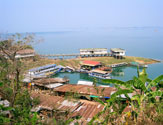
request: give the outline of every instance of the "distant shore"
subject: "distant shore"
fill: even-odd
[[[76,69],[80,68],[80,62],[84,60],[88,60],[99,61],[103,64],[107,66],[107,65],[120,63],[125,62],[127,63],[132,62],[138,62],[138,63],[146,65],[155,63],[159,63],[160,61],[158,60],[147,58],[140,57],[126,56],[125,59],[116,59],[112,57],[94,57],[82,58],[66,59],[62,60],[58,59],[57,60],[45,58],[38,58],[36,61],[32,62],[24,62],[26,63],[26,67],[27,71],[28,69],[44,65],[49,64],[55,64],[64,66],[68,66],[72,67]]]

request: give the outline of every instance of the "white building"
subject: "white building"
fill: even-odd
[[[80,49],[80,53],[81,57],[90,56],[108,56],[108,52],[107,48],[86,48],[84,49]]]
[[[126,51],[124,49],[118,48],[113,48],[109,51],[111,51],[111,55],[116,58],[123,58],[125,55]]]

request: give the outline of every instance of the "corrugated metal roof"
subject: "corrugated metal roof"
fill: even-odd
[[[65,83],[69,81],[68,79],[60,78],[44,78],[42,79],[34,80],[33,83],[39,85],[43,85],[57,83]]]
[[[32,92],[31,95],[32,98],[36,98],[39,97],[40,103],[38,106],[42,107],[46,109],[53,110],[56,108],[57,108],[57,107],[59,103],[59,102],[64,100],[63,97],[57,96],[52,96],[38,93],[34,92]]]
[[[81,107],[78,107],[72,114],[72,116],[83,116],[81,117],[88,121],[92,118],[99,112],[103,110],[104,106],[100,104],[97,102],[93,102],[84,100],[80,100],[80,102],[83,104],[79,106]]]
[[[90,95],[103,96],[110,97],[111,93],[111,92],[116,91],[116,88],[112,87],[96,87],[96,88],[93,86],[83,85],[79,85],[65,84],[65,85],[58,87],[53,90],[56,92],[64,92],[64,93],[68,92],[72,92],[81,94]],[[101,94],[102,89],[103,91]],[[98,88],[98,92],[97,90]]]
[[[33,98],[40,97],[40,104],[35,108],[36,110],[46,108],[44,109],[55,110],[66,111],[70,111],[70,115],[69,117],[81,116],[84,121],[87,120],[87,121],[89,120],[99,112],[103,110],[104,106],[97,102],[93,102],[85,100],[69,100],[62,98],[64,97],[54,96],[47,95],[36,93],[32,93],[31,95]],[[33,111],[35,111],[34,109]],[[37,108],[38,107],[40,108]]]
[[[29,54],[34,53],[36,52],[32,49],[23,49],[25,50],[21,50],[16,53],[18,54]]]

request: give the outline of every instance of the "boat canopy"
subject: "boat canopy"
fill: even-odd
[[[95,73],[104,74],[108,74],[108,72],[100,70],[93,70],[90,72]]]
[[[57,65],[55,64],[49,64],[51,65],[47,65],[36,68],[30,69],[29,72],[33,72],[44,69],[52,67],[55,67]]]

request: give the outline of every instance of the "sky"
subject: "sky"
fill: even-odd
[[[0,16],[1,14],[0,23],[0,32],[45,32],[54,31],[58,29],[77,29],[84,28],[117,27],[163,27],[163,0],[0,0]]]

